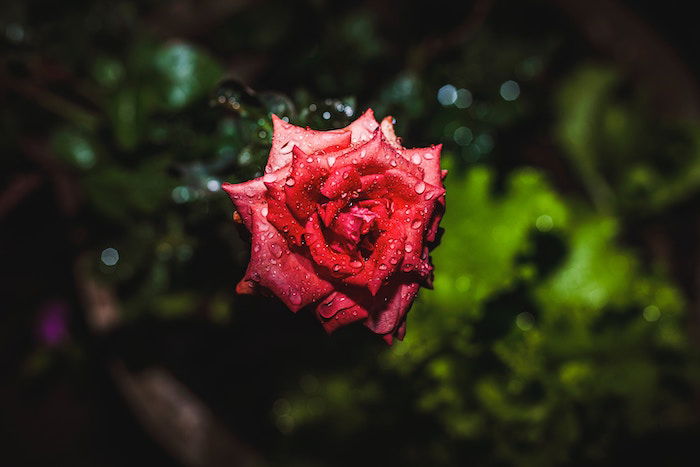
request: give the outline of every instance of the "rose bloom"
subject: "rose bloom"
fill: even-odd
[[[252,236],[251,257],[245,276],[236,287],[238,293],[272,292],[294,312],[306,306],[312,306],[327,333],[357,320],[392,344],[394,338],[403,339],[406,328],[406,315],[421,285],[431,287],[433,267],[428,252],[436,243],[438,227],[445,205],[445,192],[442,182],[447,172],[440,169],[441,145],[417,149],[404,149],[395,135],[391,117],[384,118],[380,126],[370,109],[346,128],[329,131],[317,131],[292,125],[273,115],[274,133],[264,176],[244,183],[222,185],[236,207],[235,218],[245,224]]]

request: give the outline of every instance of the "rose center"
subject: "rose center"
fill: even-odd
[[[373,243],[379,233],[375,222],[379,215],[367,208],[356,205],[352,205],[346,210],[339,213],[328,227],[326,234],[330,246],[334,251],[347,254],[358,259],[361,256],[366,259],[370,255],[373,248]]]

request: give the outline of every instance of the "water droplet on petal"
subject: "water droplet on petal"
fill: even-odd
[[[391,257],[393,258],[389,258],[391,259],[389,260],[391,264],[396,265],[398,263],[398,259],[395,257]]]
[[[411,226],[413,227],[411,228],[418,229],[421,225],[421,221],[417,219],[413,221]]]
[[[421,162],[421,158],[418,154],[414,154],[411,156],[411,160],[414,164],[419,165]]]
[[[296,305],[300,305],[302,301],[302,299],[299,293],[295,292],[291,292],[289,298],[289,300],[292,304]]]
[[[390,164],[392,167],[396,167],[397,165],[397,161],[394,159],[393,158],[390,162]]]
[[[275,175],[271,173],[266,173],[263,178],[263,182],[267,183],[271,183],[276,181],[276,179],[277,179]]]
[[[350,265],[355,268],[359,268],[362,267],[362,262],[358,260],[351,262]]]
[[[266,206],[262,208],[261,211],[262,216],[267,217],[269,211],[267,206]]]
[[[413,248],[411,244],[406,244],[404,248],[404,249],[406,252],[410,252],[414,249]]]
[[[269,246],[270,251],[275,257],[280,258],[282,255],[282,248],[279,244],[275,243],[271,243]]]
[[[308,157],[307,160],[308,163],[312,163],[313,162],[313,158],[312,157]]]
[[[291,177],[287,179],[285,183],[286,183],[287,186],[294,186],[295,182],[293,178],[291,178]],[[419,192],[420,193],[423,191]]]
[[[332,156],[329,156],[327,160],[329,168],[330,167],[331,167],[335,164],[336,158]]]
[[[334,272],[338,272],[340,270],[341,266],[339,264],[335,264],[332,268],[332,269]]]
[[[425,183],[421,181],[415,185],[415,189],[416,193],[421,194],[425,191],[426,187]],[[286,183],[289,184],[289,181]]]
[[[429,200],[433,198],[434,194],[434,192],[432,191],[430,191],[426,193],[425,198],[427,200]]]
[[[380,264],[378,268],[381,270],[387,270],[388,266],[385,264]]]
[[[434,158],[433,154],[429,152],[426,152],[423,157],[427,160],[430,160]]]

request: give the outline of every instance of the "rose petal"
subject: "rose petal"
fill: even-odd
[[[302,239],[305,232],[303,228],[289,211],[285,203],[273,198],[267,198],[268,208],[267,219],[274,227],[296,246],[301,246],[303,243]]]
[[[317,307],[317,311],[321,317],[328,319],[333,317],[337,312],[357,306],[357,303],[341,292],[335,291],[321,301]]]
[[[419,288],[419,283],[400,284],[393,287],[387,288],[379,295],[374,300],[378,305],[369,312],[368,317],[364,324],[375,333],[382,334],[392,333],[397,327],[403,317],[405,316],[415,297]]]
[[[333,290],[333,285],[320,277],[312,262],[304,256],[291,251],[287,242],[284,238],[267,220],[260,211],[253,211],[253,222],[251,260],[243,280],[259,284],[268,289],[277,296],[293,311],[297,310],[325,296]]]
[[[294,147],[298,147],[304,152],[310,154],[321,150],[347,148],[351,144],[352,132],[346,129],[326,131],[320,131],[303,128],[288,123],[272,114],[273,128],[273,136],[272,145],[265,171],[267,173],[273,172],[291,163],[292,159],[292,151]]]
[[[423,178],[423,169],[418,165],[412,164],[402,156],[386,142],[381,132],[377,130],[369,141],[352,149],[337,157],[335,163],[339,167],[351,165],[355,166],[360,174],[363,175],[382,173],[387,170],[396,169],[404,171],[422,180]]]
[[[347,194],[348,192],[355,191],[362,188],[359,174],[354,166],[345,166],[331,171],[328,177],[322,184],[320,191],[323,195],[330,199],[338,198],[343,194]]]
[[[356,261],[348,255],[334,251],[330,247],[322,232],[318,214],[314,213],[309,219],[305,226],[306,234],[306,243],[313,259],[318,265],[326,269],[335,277],[341,277],[361,272],[362,266],[356,267],[351,264]]]
[[[242,183],[237,184],[223,183],[222,188],[229,196],[236,209],[248,230],[252,232],[252,215],[253,209],[261,210],[266,204],[265,195],[267,190],[263,176],[259,178]],[[285,178],[289,172],[289,169],[282,169],[272,174],[270,174],[265,177],[279,178]]]
[[[327,170],[321,164],[320,157],[312,157],[303,152],[300,148],[296,147],[293,150],[294,156],[291,167],[291,172],[285,183],[285,197],[287,205],[294,216],[301,222],[306,222],[310,215],[315,212],[317,206],[320,200],[320,187],[327,175]]]
[[[398,150],[404,149],[398,137],[396,136],[393,125],[393,117],[387,115],[382,121],[380,126],[383,134],[388,143],[393,147]]]
[[[357,119],[344,129],[350,130],[352,134],[352,143],[362,142],[370,140],[373,136],[379,125],[374,116],[372,109],[368,109]]]
[[[434,210],[431,221],[429,222],[429,226],[426,232],[425,238],[427,242],[431,243],[436,240],[439,228],[439,224],[443,216],[446,209],[446,202],[444,194],[443,196],[439,197],[437,201],[437,205]]]
[[[351,198],[346,196],[345,198],[335,199],[321,205],[317,209],[318,212],[325,226],[330,226],[335,219],[338,213],[350,202]]]
[[[442,144],[426,148],[404,149],[399,151],[403,157],[412,163],[420,166],[424,172],[424,182],[437,186],[442,187],[442,175],[440,167],[440,159]]]

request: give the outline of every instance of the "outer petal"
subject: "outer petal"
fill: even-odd
[[[442,144],[426,148],[404,149],[399,151],[406,159],[419,166],[423,169],[425,174],[424,181],[433,185],[442,187],[442,178],[440,166],[440,160]]]
[[[381,334],[393,333],[397,328],[410,307],[416,295],[419,288],[419,283],[404,283],[387,290],[381,297],[377,297],[377,302],[382,304],[371,310],[365,324],[370,329],[376,333]]]
[[[419,273],[423,277],[427,277],[432,269],[426,257],[423,259],[423,248],[426,231],[432,226],[434,211],[441,205],[437,202],[444,194],[444,189],[421,181],[399,171],[387,171],[385,177],[393,195],[394,210],[391,219],[404,226],[405,236],[404,250],[405,254],[400,269],[405,272],[414,271]]]
[[[393,117],[387,115],[382,121],[380,126],[383,134],[388,143],[393,147],[398,150],[404,149],[401,144],[400,139],[396,136],[393,125]]]
[[[352,143],[364,142],[370,140],[373,136],[379,125],[374,116],[372,109],[368,109],[357,119],[344,129],[350,130],[352,134]]]
[[[361,175],[365,175],[381,173],[387,170],[394,169],[404,171],[420,179],[423,179],[423,169],[418,165],[410,163],[385,141],[380,131],[376,131],[370,140],[363,144],[358,146],[336,158],[336,164],[339,166],[354,165]]]
[[[283,179],[287,177],[290,169],[286,168],[244,183],[234,184],[226,183],[222,184],[222,188],[229,196],[235,207],[249,231],[253,230],[252,214],[255,209],[259,210],[266,206],[265,196],[267,189],[265,185],[267,180]]]
[[[316,310],[318,316],[326,332],[330,333],[343,326],[367,318],[368,314],[367,309],[347,295],[339,291],[335,291],[319,303]]]
[[[292,311],[296,311],[304,306],[316,301],[325,296],[333,290],[333,285],[320,277],[312,262],[302,255],[291,251],[286,239],[270,224],[260,210],[253,210],[253,216],[252,245],[251,258],[244,278],[241,282],[258,284],[270,290],[286,304]]]
[[[291,166],[291,173],[285,184],[286,203],[292,213],[301,222],[305,222],[311,214],[315,211],[320,199],[320,188],[328,173],[322,162],[320,157],[308,155],[296,146],[293,150],[293,160]]]
[[[346,129],[326,131],[320,131],[302,128],[286,122],[273,114],[273,136],[272,145],[265,172],[270,173],[291,163],[292,159],[292,151],[294,147],[298,147],[304,152],[309,154],[323,150],[336,150],[349,147],[351,142],[352,132]]]

